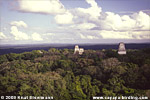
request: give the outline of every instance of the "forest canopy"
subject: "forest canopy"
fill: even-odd
[[[106,50],[86,50],[82,55],[74,54],[72,49],[61,49],[51,48],[47,51],[43,50],[34,50],[30,52],[25,52],[17,54],[16,53],[12,53],[0,55],[0,94],[6,96],[6,95],[15,96],[13,95],[20,96],[53,96],[55,100],[92,100],[93,96],[148,96],[150,99],[150,48],[144,49],[134,50],[129,48],[126,55],[118,55],[116,50],[112,49]]]

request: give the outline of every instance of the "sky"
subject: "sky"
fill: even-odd
[[[150,0],[0,0],[0,44],[32,44],[55,43],[73,43],[77,44],[84,43],[117,43],[121,42],[130,43],[150,43]]]

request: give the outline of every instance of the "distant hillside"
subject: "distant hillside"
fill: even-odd
[[[10,53],[19,53],[26,52],[34,50],[48,50],[50,48],[64,49],[65,48],[70,49],[74,49],[75,44],[39,44],[41,45],[35,44],[37,45],[6,45],[0,46],[0,55]],[[82,45],[78,45],[80,46],[86,50],[90,49],[95,50],[110,49],[118,49],[118,44],[80,44]],[[141,44],[126,44],[126,49],[137,49],[150,48],[150,43],[145,43]]]

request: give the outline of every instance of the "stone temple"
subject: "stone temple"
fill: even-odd
[[[125,44],[122,42],[119,43],[118,54],[123,55],[127,54],[126,53]]]
[[[82,55],[84,51],[84,48],[80,48],[79,51],[79,55]]]
[[[77,45],[75,45],[74,54],[77,54],[82,55],[84,51],[84,48],[79,48],[79,46]]]
[[[74,52],[74,54],[79,53],[79,46],[77,45],[75,45]]]

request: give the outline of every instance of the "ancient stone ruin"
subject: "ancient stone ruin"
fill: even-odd
[[[80,53],[79,52],[79,46],[77,45],[76,44],[74,50],[74,54]]]
[[[126,54],[125,44],[122,42],[119,43],[118,54],[122,55]]]
[[[79,46],[77,45],[75,45],[74,54],[77,54],[82,55],[84,51],[84,48],[79,48]]]
[[[79,55],[82,55],[84,51],[84,48],[80,48],[79,51]]]

